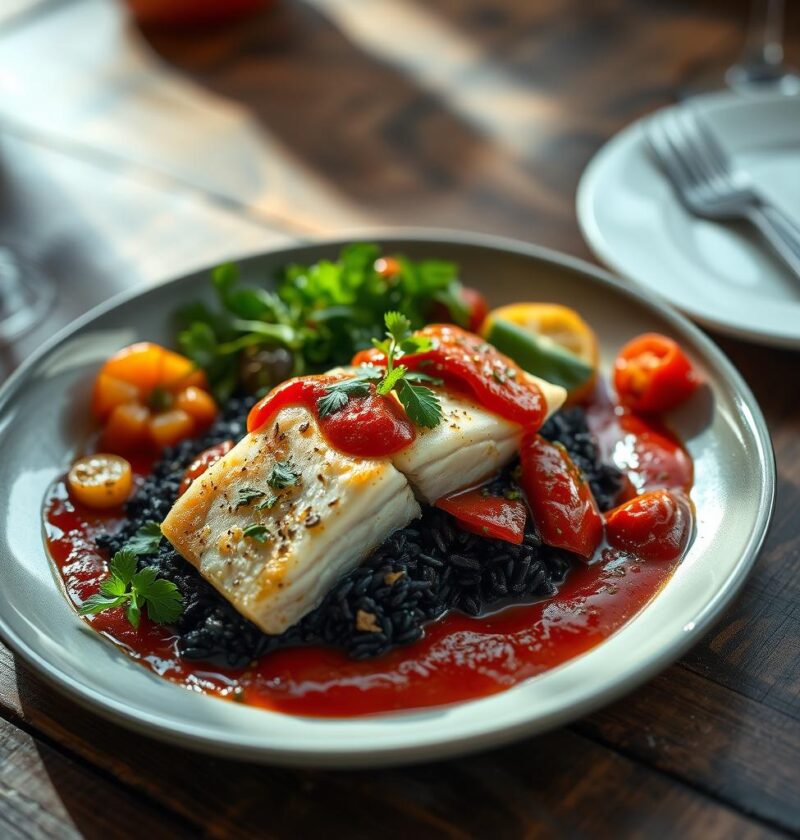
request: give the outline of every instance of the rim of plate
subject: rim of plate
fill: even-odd
[[[606,166],[626,144],[638,149],[644,141],[641,135],[642,126],[658,112],[648,113],[625,126],[603,144],[590,160],[581,176],[576,193],[576,212],[579,226],[584,238],[594,254],[604,265],[638,287],[661,299],[699,323],[729,336],[757,343],[791,349],[800,349],[800,331],[775,333],[762,329],[755,329],[715,318],[707,309],[697,306],[690,300],[677,300],[655,290],[638,278],[642,271],[625,265],[619,258],[615,248],[605,234],[592,207]],[[800,96],[789,96],[777,94],[763,94],[751,97],[742,96],[730,91],[721,91],[696,96],[693,100],[710,109],[733,109],[750,105],[771,107],[789,101],[800,109]],[[665,106],[662,110],[680,107],[681,103]]]
[[[239,737],[219,736],[165,714],[139,711],[70,676],[17,635],[4,615],[0,614],[0,636],[40,676],[86,708],[128,728],[185,747],[234,758],[290,765],[326,767],[373,767],[452,757],[546,731],[598,708],[640,685],[692,646],[737,593],[744,582],[764,542],[774,507],[776,479],[774,455],[765,420],[752,392],[727,357],[701,330],[655,295],[630,286],[584,260],[541,246],[493,235],[455,231],[395,227],[359,230],[340,236],[302,242],[245,255],[241,261],[268,255],[276,256],[306,248],[337,248],[354,241],[397,242],[469,246],[504,252],[559,266],[589,277],[657,313],[679,333],[688,335],[725,378],[757,445],[760,495],[757,518],[746,546],[724,580],[686,627],[645,662],[629,662],[597,686],[584,687],[570,702],[543,716],[533,709],[511,721],[495,720],[486,726],[485,715],[462,726],[458,733],[399,740],[371,731],[369,742],[327,745],[320,730],[320,743],[311,749],[277,747],[260,733]],[[5,410],[32,368],[76,332],[122,304],[198,273],[194,271],[145,287],[126,290],[90,310],[53,336],[19,367],[0,389],[0,414]],[[326,724],[344,728],[350,721],[407,725],[433,710],[424,708],[356,718],[303,718],[258,709],[258,714],[305,720],[322,730]],[[500,693],[454,705],[458,707],[485,706],[527,685],[528,679]],[[583,659],[604,648],[605,642],[575,659]],[[566,669],[574,659],[548,672]],[[51,564],[43,543],[42,559]]]

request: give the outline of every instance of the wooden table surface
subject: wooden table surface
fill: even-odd
[[[189,34],[142,33],[128,25],[120,7],[102,0],[12,0],[0,12],[0,242],[24,248],[59,285],[58,306],[49,320],[0,357],[1,377],[60,324],[118,289],[153,282],[220,259],[314,236],[398,223],[502,233],[591,258],[575,223],[574,194],[581,171],[593,153],[620,128],[700,80],[717,79],[741,47],[745,2],[640,0],[286,0],[240,24]],[[0,646],[0,837],[136,836],[403,837],[752,837],[800,831],[800,356],[716,337],[753,388],[766,414],[778,458],[778,504],[768,542],[741,596],[698,647],[647,685],[613,705],[558,731],[471,758],[395,770],[348,772],[283,770],[203,757],[134,735],[83,710],[53,691]],[[788,57],[800,64],[800,4],[789,3]]]

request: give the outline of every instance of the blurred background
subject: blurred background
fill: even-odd
[[[641,115],[694,93],[738,83],[728,69],[745,60],[745,75],[775,74],[783,42],[788,64],[800,64],[800,3],[789,2],[784,12],[782,0],[425,0],[5,0],[0,9],[0,285],[4,316],[25,308],[29,316],[6,322],[0,340],[4,373],[58,326],[120,289],[180,274],[204,264],[297,240],[395,224],[499,233],[590,257],[575,218],[575,190],[586,163],[608,138]]]

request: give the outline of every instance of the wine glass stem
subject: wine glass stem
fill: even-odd
[[[783,33],[784,0],[756,0],[753,4],[749,43],[744,59],[757,64],[777,67],[783,63],[783,47],[782,43]]]
[[[735,89],[739,89],[766,84],[789,85],[799,80],[797,75],[783,64],[783,28],[785,0],[754,0],[751,9],[751,17],[745,49],[738,62],[728,70],[727,82]]]

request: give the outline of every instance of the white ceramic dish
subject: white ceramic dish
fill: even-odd
[[[597,256],[617,273],[660,295],[699,322],[738,337],[791,348],[800,348],[800,284],[747,224],[719,224],[694,217],[685,210],[647,148],[643,127],[647,117],[622,130],[597,153],[583,174],[577,194],[577,213],[584,236]],[[800,97],[768,96],[742,98],[728,92],[694,98],[691,105],[707,122],[743,173],[747,173],[761,192],[800,223]]]
[[[725,357],[698,329],[660,303],[580,261],[531,246],[492,238],[371,236],[413,257],[435,256],[458,261],[465,281],[486,291],[493,304],[526,298],[559,301],[576,306],[597,330],[606,370],[620,344],[639,332],[656,329],[680,340],[709,384],[704,396],[674,419],[696,462],[697,535],[685,559],[665,588],[644,611],[604,644],[563,666],[490,698],[448,707],[353,719],[320,719],[286,716],[191,693],[152,675],[82,623],[64,598],[44,547],[39,513],[47,486],[68,464],[90,428],[85,407],[95,369],[110,352],[135,340],[172,341],[169,315],[181,302],[209,291],[204,272],[149,290],[124,295],[93,311],[44,347],[7,382],[0,395],[0,556],[3,571],[0,592],[0,631],[8,643],[36,671],[78,701],[135,730],[205,751],[274,763],[349,766],[398,763],[462,753],[552,728],[607,702],[651,676],[693,644],[741,586],[763,541],[773,505],[774,463],[765,423],[751,393]],[[277,267],[292,260],[309,261],[337,253],[340,242],[297,247],[248,259],[243,263],[246,277],[264,279]]]

